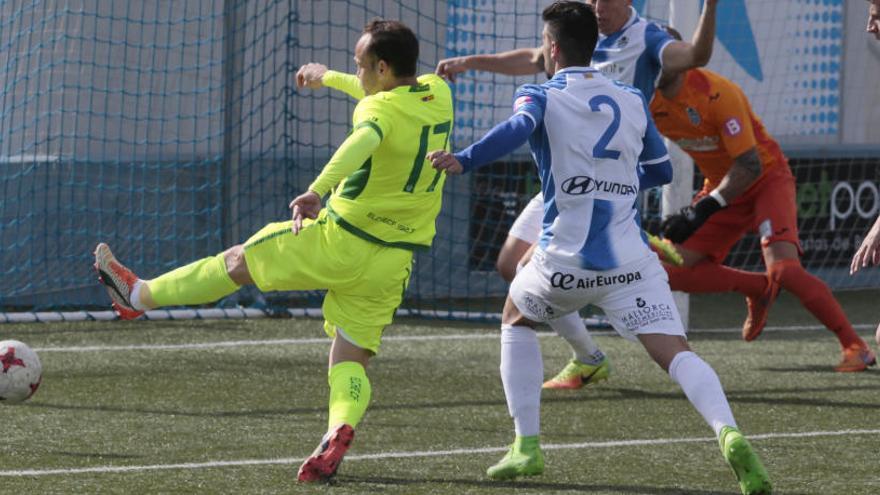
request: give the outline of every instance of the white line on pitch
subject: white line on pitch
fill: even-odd
[[[316,338],[255,340],[224,341],[197,343],[175,344],[148,344],[54,347],[34,348],[38,352],[98,352],[144,350],[180,350],[221,348],[251,346],[282,345],[300,345],[325,344],[329,342],[328,337]],[[423,341],[490,340],[499,338],[497,333],[468,333],[468,334],[397,336],[384,337],[382,342],[409,341]],[[805,325],[803,326],[786,326],[766,327],[764,332],[792,332],[797,331],[820,330],[825,328],[818,325]],[[708,329],[692,330],[693,333],[701,334],[740,333],[742,329],[736,328]],[[612,330],[590,331],[594,336],[604,336],[617,335]],[[873,325],[863,324],[852,325],[858,330],[873,328]],[[539,337],[556,337],[554,332],[538,332]]]
[[[294,465],[302,462],[304,458],[278,458],[276,459],[249,459],[229,461],[213,461],[209,462],[122,466],[100,466],[80,468],[13,470],[0,471],[0,477],[25,477],[74,474],[99,473],[122,473],[161,470],[194,469],[263,465]],[[715,437],[692,437],[690,438],[643,439],[542,445],[542,450],[567,450],[679,444],[692,443],[715,442]],[[507,451],[508,447],[488,447],[432,451],[389,452],[346,456],[346,461],[416,458],[499,453]],[[765,440],[769,439],[837,436],[880,435],[880,429],[861,429],[859,430],[824,431],[754,434],[749,436],[749,440]]]

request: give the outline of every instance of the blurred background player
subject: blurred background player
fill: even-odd
[[[435,220],[440,210],[445,175],[431,168],[424,155],[430,149],[446,149],[452,128],[453,110],[450,87],[434,73],[415,77],[419,48],[415,33],[398,21],[374,20],[368,24],[355,47],[356,77],[333,72],[317,64],[306,65],[296,74],[298,87],[318,88],[325,85],[337,88],[361,99],[353,113],[353,130],[305,193],[291,201],[292,221],[269,224],[243,244],[149,280],[142,280],[116,260],[105,243],[97,245],[95,265],[122,319],[134,318],[151,308],[209,303],[237,291],[241,285],[254,284],[262,291],[328,289],[323,304],[324,328],[331,340],[328,378],[330,389],[328,431],[314,453],[299,467],[298,480],[309,482],[333,477],[353,438],[354,430],[369,404],[372,389],[364,368],[379,349],[381,334],[401,302],[411,273],[413,250],[430,248],[435,232]],[[326,208],[322,208],[322,196],[333,190]]]
[[[880,217],[878,217],[852,259],[850,274],[852,275],[860,269],[871,264],[876,265],[880,264]],[[874,35],[875,39],[880,41],[880,0],[868,0],[869,4],[868,21],[866,31]],[[875,335],[875,340],[878,346],[880,346],[880,324],[878,324]]]
[[[880,217],[878,217],[865,237],[853,257],[851,262],[850,273],[851,275],[863,268],[870,265],[876,265],[880,264]]]
[[[866,31],[874,35],[875,39],[880,40],[880,0],[869,0],[869,5],[868,22]]]
[[[850,275],[854,274],[862,268],[872,265],[876,265],[880,264],[880,217],[878,217],[855,253],[851,262]],[[878,346],[880,346],[880,324],[878,324],[875,335],[875,340]]]
[[[857,335],[840,306],[825,283],[805,270],[798,259],[802,253],[798,236],[794,178],[779,145],[769,134],[752,110],[744,93],[736,84],[709,70],[693,69],[683,73],[663,74],[650,108],[659,131],[677,144],[692,157],[705,178],[703,189],[695,196],[693,204],[664,220],[662,228],[665,237],[677,244],[684,261],[683,267],[667,266],[671,289],[695,293],[735,291],[745,295],[750,311],[741,336],[748,342],[760,336],[770,306],[782,287],[794,294],[813,315],[838,337],[842,350],[842,358],[835,370],[841,372],[863,371],[876,362],[876,357],[865,342]],[[767,274],[734,269],[721,264],[733,245],[749,231],[758,231]]]
[[[510,413],[514,420],[516,437],[506,456],[486,471],[494,480],[541,474],[545,465],[539,444],[541,383],[543,369],[540,347],[534,327],[593,303],[602,309],[620,335],[640,342],[656,363],[669,374],[716,433],[725,458],[734,471],[744,494],[770,494],[770,481],[758,457],[738,429],[719,380],[713,369],[690,349],[661,263],[648,246],[635,205],[638,198],[638,168],[666,170],[666,183],[671,180],[671,162],[641,93],[604,77],[598,70],[588,67],[598,36],[597,22],[592,10],[582,2],[557,1],[543,11],[543,48],[546,71],[553,78],[541,85],[523,85],[515,92],[514,115],[491,130],[483,139],[455,155],[441,151],[430,155],[435,167],[457,173],[490,163],[528,141],[537,165],[544,198],[545,219],[540,240],[531,261],[514,276],[503,311],[501,330],[501,375]]]
[[[706,0],[692,43],[675,40],[661,27],[640,17],[629,0],[591,0],[586,2],[592,7],[597,18],[600,36],[590,65],[609,77],[640,89],[648,102],[652,98],[661,70],[674,73],[705,65],[710,60],[715,33],[717,0]],[[575,355],[560,372],[544,384],[544,388],[574,389],[606,379],[610,372],[610,363],[592,339],[579,314],[575,313],[549,322],[550,326],[569,343]],[[545,70],[542,48],[518,49],[497,54],[460,56],[440,61],[435,71],[453,82],[460,73],[469,70],[477,70],[513,75],[532,75]],[[504,280],[511,281],[530,249],[537,241],[541,232],[543,217],[543,198],[540,192],[525,207],[513,224],[500,251],[496,266]]]

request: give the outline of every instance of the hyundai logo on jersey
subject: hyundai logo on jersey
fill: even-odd
[[[586,176],[574,176],[563,182],[561,188],[564,193],[571,195],[582,195],[594,192],[602,192],[624,196],[636,195],[638,191],[637,185],[632,185],[594,179]]]

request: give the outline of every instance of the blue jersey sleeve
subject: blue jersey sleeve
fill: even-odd
[[[673,173],[672,166],[668,152],[662,137],[656,127],[646,102],[643,97],[643,105],[647,121],[645,134],[642,140],[643,148],[639,158],[639,171],[640,189],[647,189],[671,182]]]
[[[464,168],[464,173],[491,162],[511,152],[526,142],[531,134],[543,120],[547,97],[544,88],[538,85],[528,84],[518,88],[514,95],[513,114],[508,120],[497,125],[478,141],[455,155]]]
[[[639,189],[643,191],[649,189],[667,184],[671,182],[673,177],[673,171],[671,162],[667,161],[663,163],[649,166],[637,165],[637,171],[639,182]]]
[[[645,49],[653,61],[658,67],[662,67],[662,61],[661,54],[666,45],[675,40],[665,30],[655,23],[649,23],[645,31]]]
[[[545,89],[539,85],[527,84],[518,88],[514,95],[513,111],[514,115],[519,114],[525,115],[531,119],[534,124],[535,129],[542,123],[546,107],[547,97]]]
[[[522,113],[516,113],[507,120],[497,125],[478,141],[455,155],[466,173],[483,165],[490,163],[513,151],[526,142],[535,128],[532,118]]]

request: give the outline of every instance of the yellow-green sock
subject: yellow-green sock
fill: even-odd
[[[164,274],[152,280],[146,282],[153,300],[158,306],[185,305],[195,305],[213,302],[236,291],[240,287],[228,276],[224,257],[222,253],[215,256],[204,258]]]
[[[371,386],[363,366],[359,363],[351,361],[343,361],[331,367],[328,374],[330,390],[328,430],[343,423],[356,427],[365,413],[371,397]]]

